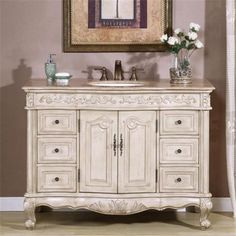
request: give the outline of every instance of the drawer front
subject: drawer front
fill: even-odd
[[[38,133],[41,134],[75,134],[76,132],[76,111],[63,111],[53,110],[49,111],[41,110],[43,111],[38,111]]]
[[[198,139],[161,139],[160,142],[160,163],[164,164],[179,163],[186,163],[197,164],[198,162]]]
[[[39,138],[38,141],[38,163],[76,163],[76,138]]]
[[[161,167],[160,170],[160,192],[198,192],[198,168],[196,167]]]
[[[75,192],[76,190],[76,168],[74,167],[68,167],[62,166],[58,167],[52,166],[40,166],[42,167],[38,167],[38,184],[37,188],[38,192]]]
[[[160,127],[161,131],[160,129],[161,134],[173,134],[171,135],[180,134],[198,134],[198,111],[164,111],[160,112],[160,123],[161,121]]]

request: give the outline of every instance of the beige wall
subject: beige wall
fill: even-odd
[[[0,180],[1,192],[0,196],[22,196],[26,190],[26,113],[24,109],[25,98],[21,88],[27,79],[44,78],[44,63],[49,53],[56,53],[59,71],[66,70],[78,78],[99,77],[94,72],[91,76],[91,66],[105,65],[112,73],[115,59],[121,59],[126,70],[133,65],[146,68],[143,77],[155,79],[168,77],[168,69],[171,63],[171,58],[168,53],[108,53],[66,54],[62,52],[62,0],[0,0],[0,63],[1,75],[0,79],[1,103],[1,176]],[[216,87],[213,97],[213,103],[214,109],[211,120],[211,158],[210,171],[211,181],[210,188],[214,196],[228,196],[226,177],[224,131],[225,84],[225,0],[174,0],[174,27],[187,27],[191,21],[201,24],[203,30],[200,36],[206,43],[206,49],[198,52],[192,57],[193,73],[196,78],[208,78]]]

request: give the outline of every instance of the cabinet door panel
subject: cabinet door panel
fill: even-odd
[[[156,134],[155,130],[156,120],[156,111],[144,111],[124,112],[119,112],[119,140],[121,147],[123,141],[123,150],[119,150],[119,173],[118,177],[119,181],[118,188],[118,192],[122,193],[149,192],[155,192],[156,188],[155,184],[156,157]]]
[[[113,146],[114,136],[117,132],[117,112],[89,111],[81,111],[80,116],[81,134],[80,159],[80,192],[94,192],[117,193],[117,155],[118,154],[114,153]]]

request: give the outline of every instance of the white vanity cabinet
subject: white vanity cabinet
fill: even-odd
[[[97,87],[76,79],[71,81],[70,86],[60,87],[46,84],[46,80],[30,80],[25,86],[28,123],[27,166],[27,189],[24,206],[27,217],[26,228],[33,228],[36,222],[35,213],[35,208],[39,206],[48,206],[54,209],[68,207],[75,209],[86,209],[105,214],[120,215],[132,214],[151,209],[162,210],[166,208],[181,208],[189,206],[195,206],[200,208],[200,226],[207,229],[210,225],[208,215],[212,207],[211,198],[209,191],[209,126],[210,94],[214,88],[209,82],[202,80],[194,80],[191,85],[184,86],[178,85],[174,86],[170,85],[168,80],[162,80],[155,82],[145,82],[143,87]]]
[[[156,127],[156,111],[83,111],[80,112],[80,132],[81,136],[80,159],[80,192],[123,193],[143,193],[156,192]]]

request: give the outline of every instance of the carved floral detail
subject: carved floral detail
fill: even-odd
[[[202,106],[205,107],[210,107],[210,95],[208,94],[203,94],[202,99]]]
[[[26,98],[26,103],[27,107],[33,107],[34,103],[34,94],[32,93],[27,93]]]
[[[193,105],[197,103],[197,98],[193,95],[180,94],[158,95],[122,95],[118,96],[114,95],[82,95],[60,94],[49,94],[43,95],[39,98],[39,103],[44,104],[61,104],[76,105],[74,106],[81,105],[104,105],[108,104],[113,105],[118,104],[125,105],[129,104],[140,105],[169,105],[173,104],[186,105]]]
[[[44,95],[40,98],[39,103],[48,103],[46,104],[61,103],[74,105],[83,104],[95,104],[93,105],[100,104],[116,104],[116,102],[113,98],[112,96],[107,96],[103,95],[99,96],[91,95],[93,96],[71,95],[61,95],[53,94],[51,95]]]
[[[106,214],[111,214],[124,215],[124,214],[140,212],[146,210],[147,210],[147,208],[143,203],[135,201],[131,203],[127,202],[129,201],[121,200],[111,200],[109,201],[102,201],[104,202],[99,201],[96,203],[91,204],[88,208],[94,211],[99,212],[101,213],[106,212]]]
[[[176,95],[158,95],[146,96],[142,95],[138,96],[121,96],[120,99],[119,103],[122,104],[132,104],[151,105],[170,104],[180,104],[189,105],[194,104],[197,102],[194,96],[188,95],[179,95],[174,94]]]

